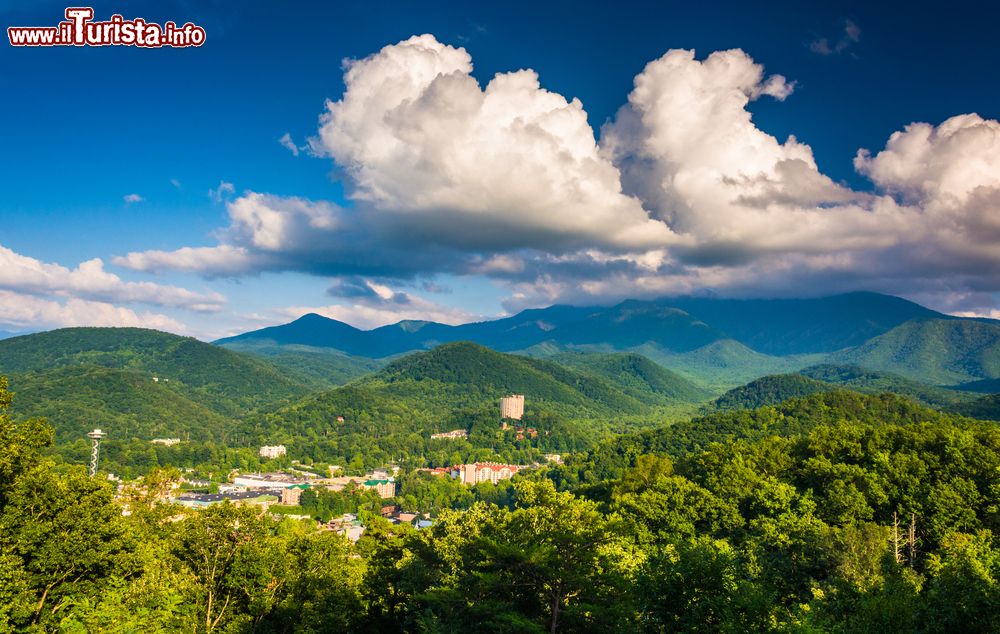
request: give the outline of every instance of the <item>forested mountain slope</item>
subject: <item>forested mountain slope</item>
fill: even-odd
[[[226,416],[239,416],[255,409],[301,397],[309,391],[307,387],[265,361],[193,339],[152,330],[133,328],[68,328],[7,339],[0,341],[0,373],[12,374],[85,365],[124,370],[145,375],[149,381],[157,380],[188,399]]]

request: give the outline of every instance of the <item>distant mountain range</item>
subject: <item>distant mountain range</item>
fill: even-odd
[[[815,299],[756,299],[744,300],[684,297],[647,301],[630,300],[610,307],[555,306],[524,311],[508,318],[456,326],[430,322],[407,321],[366,331],[312,313],[288,324],[257,330],[215,342],[224,347],[252,351],[253,347],[279,350],[302,346],[368,358],[385,358],[456,341],[471,341],[500,351],[519,352],[542,358],[570,351],[637,352],[684,376],[712,389],[722,390],[766,375],[785,373],[826,362],[894,373],[914,381],[988,391],[1000,374],[1000,322],[981,319],[964,319],[946,315],[900,298],[873,293],[860,292]]]
[[[723,340],[734,340],[757,352],[777,356],[832,352],[863,343],[913,319],[955,319],[909,301],[885,295],[861,292],[816,299],[741,300],[685,297],[652,301],[629,300],[610,307],[553,306],[548,308],[527,310],[508,318],[454,326],[431,322],[405,321],[367,331],[315,314],[308,314],[288,324],[261,329],[214,342],[224,346],[238,343],[261,342],[282,345],[294,344],[335,349],[348,354],[376,358],[432,347],[452,341],[469,340],[500,351],[519,351],[543,344],[562,346],[608,346],[617,350],[652,344],[670,352],[686,353]]]

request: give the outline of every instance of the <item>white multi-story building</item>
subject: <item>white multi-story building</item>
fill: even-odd
[[[262,446],[259,450],[259,455],[264,458],[275,459],[286,455],[286,447],[283,445],[278,445],[276,446]]]
[[[501,417],[505,419],[521,420],[524,413],[524,395],[511,395],[502,398],[500,403]]]
[[[509,479],[521,468],[516,465],[510,465],[495,463],[476,463],[461,465],[459,472],[462,484],[471,485],[488,481],[494,484],[501,480]]]

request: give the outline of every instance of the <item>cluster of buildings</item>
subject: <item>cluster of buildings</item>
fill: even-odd
[[[212,494],[182,493],[173,499],[174,503],[190,508],[204,508],[208,506],[226,501],[241,505],[249,505],[260,506],[265,510],[271,505],[281,503],[282,495],[282,490],[257,489],[248,491],[228,491]]]
[[[471,485],[489,481],[495,484],[501,480],[507,480],[520,471],[529,468],[526,466],[488,462],[455,465],[450,467],[424,468],[417,470],[435,476],[457,478],[462,484]]]
[[[525,438],[529,438],[533,439],[538,437],[538,430],[532,427],[516,426],[510,426],[505,420],[501,425],[501,429],[506,430],[513,429],[517,440],[524,440]]]
[[[300,504],[302,493],[311,488],[323,488],[339,492],[352,484],[359,489],[374,490],[383,500],[396,496],[396,482],[394,476],[389,474],[388,470],[376,470],[363,476],[352,476],[323,478],[300,470],[294,473],[240,474],[235,475],[230,483],[220,485],[217,494],[182,493],[173,500],[182,505],[194,508],[202,507],[227,500],[239,504],[252,504],[267,507],[273,504],[296,506]]]
[[[186,492],[175,496],[174,501],[185,506],[197,508],[228,500],[233,503],[259,505],[265,508],[274,504],[289,506],[300,506],[302,493],[312,487],[340,491],[350,487],[374,491],[383,499],[394,498],[397,492],[395,477],[398,468],[378,469],[361,476],[338,476],[324,477],[302,470],[290,469],[286,472],[259,474],[235,474],[230,483],[219,486],[218,493],[200,493]],[[490,462],[477,462],[448,467],[426,468],[417,470],[435,476],[447,476],[469,486],[484,482],[497,483],[511,478],[529,466]],[[514,394],[501,398],[501,429],[515,431],[518,439],[536,438],[539,432],[535,428],[510,424],[523,419],[525,396]],[[382,507],[382,516],[395,524],[410,524],[417,528],[424,528],[431,525],[430,517],[400,511],[398,506]],[[357,517],[350,513],[327,522],[326,528],[348,536],[353,541],[357,541],[364,529]],[[287,448],[283,445],[259,447],[259,456],[266,459],[277,459],[287,455]],[[469,437],[466,428],[431,434],[433,439],[463,439]],[[151,441],[156,444],[171,446],[180,442],[178,438],[158,438]],[[549,453],[545,458],[549,462],[561,462],[561,456]],[[337,422],[344,422],[343,416],[337,416]]]
[[[397,525],[407,524],[419,529],[427,528],[433,525],[433,520],[430,519],[430,514],[426,513],[420,514],[403,512],[398,505],[382,506],[381,513],[382,517]]]
[[[334,531],[356,543],[364,533],[365,528],[361,520],[354,513],[346,513],[330,520],[321,528]],[[381,516],[390,522],[397,525],[407,524],[417,529],[428,528],[434,524],[428,513],[420,514],[402,512],[398,505],[382,506]]]
[[[346,513],[339,517],[331,519],[324,528],[337,532],[338,534],[346,536],[352,543],[356,543],[362,535],[365,529],[362,523],[355,514],[350,513]]]

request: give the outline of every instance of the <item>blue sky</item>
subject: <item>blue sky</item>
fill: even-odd
[[[9,273],[0,273],[0,330],[29,330],[80,324],[155,326],[209,338],[279,322],[314,309],[366,328],[408,316],[460,321],[556,302],[599,303],[635,296],[706,292],[728,295],[797,295],[862,288],[900,294],[948,311],[993,316],[1000,284],[997,225],[1000,87],[993,79],[1000,55],[993,43],[999,10],[991,3],[790,3],[470,3],[399,3],[135,2],[94,4],[95,16],[198,23],[208,32],[205,46],[189,49],[0,47],[0,118],[6,150],[0,175],[0,240]],[[540,84],[496,97],[494,106],[519,122],[519,95],[548,105],[549,94],[580,103],[597,149],[583,148],[564,166],[556,144],[576,148],[587,131],[538,119],[552,162],[537,153],[540,141],[492,129],[488,114],[473,113],[452,146],[417,134],[408,123],[348,113],[397,108],[363,92],[345,98],[345,60],[360,60],[422,33],[434,38],[418,45],[450,71],[486,87],[496,74],[531,68]],[[409,115],[441,128],[451,105],[482,94],[466,85],[430,88],[431,77],[409,95],[439,95]],[[66,5],[15,1],[0,9],[5,26],[55,25]],[[619,115],[644,67],[674,49],[695,49],[693,60],[672,57],[647,78],[656,96],[634,106],[638,132]],[[504,194],[506,161],[513,167],[532,161],[566,170],[524,185],[536,207]],[[889,138],[916,121],[931,125],[888,151]],[[466,163],[439,155],[457,147],[494,159]],[[221,247],[210,261],[190,262],[179,249]],[[282,224],[277,242],[253,231],[263,217]],[[358,71],[358,86],[387,72],[376,60]],[[385,134],[394,135],[397,154],[387,158],[374,149]],[[324,129],[325,100],[346,104]],[[557,200],[568,184],[588,190],[580,199]],[[727,101],[743,93],[752,121]],[[711,53],[732,49],[742,55],[708,64]],[[872,161],[859,169],[855,159],[860,148],[869,148]],[[233,250],[242,250],[240,264],[218,262]],[[973,113],[980,118],[941,126],[952,117]],[[761,152],[750,151],[768,134],[776,140]],[[787,141],[790,134],[809,149],[808,156]],[[471,57],[471,73],[452,50]],[[930,134],[926,148],[914,149],[918,137]],[[759,164],[738,157],[771,154]],[[77,268],[99,257],[101,266]],[[766,84],[777,73],[785,84]]]

